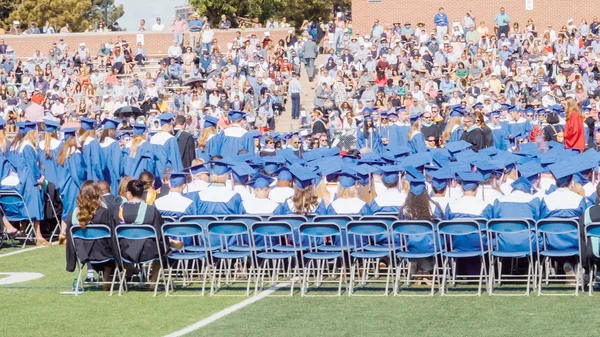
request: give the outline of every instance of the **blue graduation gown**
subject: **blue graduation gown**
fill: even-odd
[[[9,141],[5,150],[4,153],[0,153],[0,180],[5,178],[9,175],[11,171],[16,171],[16,169],[11,163],[9,160],[8,155],[8,150],[10,147],[10,141]]]
[[[103,156],[106,164],[103,170],[104,180],[110,184],[111,188],[111,193],[114,195],[118,195],[119,182],[122,175],[123,165],[122,161],[123,157],[123,154],[120,147],[119,142],[115,141],[114,139],[106,138],[104,143],[100,144]]]
[[[325,214],[330,215],[359,215],[363,216],[372,214],[371,210],[368,204],[358,198],[346,199],[342,199],[338,198],[330,203]]]
[[[67,214],[73,211],[76,206],[76,200],[82,184],[86,179],[86,170],[84,164],[84,159],[82,153],[78,150],[67,158],[63,166],[59,166],[60,179],[59,190],[63,203],[63,218],[67,216]]]
[[[215,155],[219,155],[223,157],[228,157],[235,156],[241,150],[246,150],[251,153],[254,153],[254,139],[251,133],[240,127],[235,125],[233,125],[218,133],[214,138],[217,151]]]
[[[7,153],[7,157],[11,164],[16,170],[21,187],[19,191],[23,197],[30,215],[33,220],[44,220],[43,205],[43,195],[39,187],[38,181],[42,175],[37,160],[37,151],[30,142],[24,141],[19,150],[20,151],[12,150]],[[22,211],[21,215],[26,218],[26,213]]]
[[[498,150],[504,151],[508,150],[509,146],[508,134],[506,128],[505,128],[501,126],[496,126],[488,125],[488,127],[492,130],[492,134],[494,145]]]
[[[513,136],[513,143],[516,138],[520,137],[529,138],[529,133],[531,129],[531,124],[527,119],[523,118],[519,118],[518,122],[513,120],[508,121],[507,126],[507,132],[509,136]]]
[[[394,124],[390,126],[390,134],[388,144],[394,144],[398,146],[407,146],[408,144],[408,134],[410,127],[410,125],[398,125]]]
[[[83,159],[85,164],[86,172],[86,180],[100,181],[104,179],[104,175],[103,170],[106,165],[104,157],[98,139],[93,139],[89,140],[89,137],[83,146],[82,151]]]
[[[381,153],[384,148],[379,134],[376,130],[372,130],[370,135],[366,139],[363,130],[358,130],[357,137],[357,149],[368,148],[373,152]]]
[[[295,208],[293,204],[292,198],[288,198],[274,211],[273,215],[295,215]],[[321,200],[317,206],[311,211],[311,214],[318,215],[327,215],[327,208],[322,200]]]
[[[517,218],[538,220],[540,211],[541,201],[533,195],[519,190],[516,190],[495,200],[493,207],[493,218],[497,219],[506,218]],[[529,243],[528,236],[524,233],[517,233],[505,235],[499,234],[497,237],[499,249],[515,251],[529,251]],[[532,237],[532,251],[536,251],[535,238],[535,234]]]
[[[207,162],[214,156],[218,155],[219,151],[217,142],[215,136],[213,136],[207,140],[205,147],[203,152],[200,148],[196,148],[196,158],[200,158]]]
[[[123,176],[126,176],[138,178],[142,172],[147,171],[153,173],[155,172],[155,168],[154,155],[152,152],[152,145],[145,141],[137,147],[135,156],[132,158],[130,155],[130,148],[125,147],[122,149],[123,157]]]
[[[558,188],[542,198],[540,209],[540,219],[553,218],[577,218],[583,214],[588,206],[587,199],[571,191],[567,188]],[[550,234],[546,235],[546,245],[548,249],[564,250],[576,247],[577,243],[577,234],[573,233],[567,234]]]
[[[386,189],[385,191],[378,195],[370,204],[371,212],[375,214],[383,212],[388,213],[394,213],[398,214],[400,210],[404,204],[406,199],[406,194],[400,193],[400,191],[394,189],[390,190]]]
[[[462,196],[462,197],[449,202],[444,213],[446,219],[450,220],[455,219],[478,219],[476,218],[490,219],[493,214],[492,206],[486,203],[482,200],[476,197],[470,196]],[[454,237],[453,244],[454,251],[472,251],[480,249],[480,244],[479,237],[475,234],[458,237]],[[483,234],[482,239],[485,248],[487,246],[487,237]]]
[[[162,216],[170,216],[178,218],[182,216],[195,214],[195,200],[183,195],[178,193],[170,192],[168,194],[155,200],[154,205]]]
[[[241,214],[243,209],[241,195],[222,184],[212,184],[197,194],[196,203],[196,215],[220,215]]]
[[[59,151],[63,144],[60,141],[53,139],[50,144],[41,143],[38,149],[38,160],[43,169],[42,172],[46,180],[53,183],[56,187],[59,185],[59,166],[56,162],[56,158]],[[51,158],[47,158],[45,150],[46,146],[50,146],[50,152]]]
[[[420,131],[416,131],[412,136],[408,142],[411,149],[411,153],[413,154],[423,152],[427,152],[427,148],[425,144],[425,140],[423,135]]]
[[[158,181],[159,181],[166,168],[171,168],[175,171],[179,172],[183,170],[181,161],[181,157],[177,141],[177,138],[172,136],[165,141],[161,143],[153,143],[153,140],[151,138],[152,149],[154,154],[155,162],[155,170],[154,174]],[[153,136],[153,138],[160,134]]]
[[[451,131],[449,140],[447,141],[449,142],[453,142],[461,140],[462,135],[464,131],[464,130],[462,127],[458,126],[458,127]]]

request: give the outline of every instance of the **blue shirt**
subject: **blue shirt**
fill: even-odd
[[[434,17],[434,22],[436,26],[448,26],[448,19],[446,14],[444,13],[437,13]]]
[[[495,16],[494,20],[500,28],[501,27],[507,26],[510,20],[509,15],[505,13],[504,14],[500,13],[499,13]]]
[[[188,23],[189,31],[192,32],[200,32],[202,29],[203,24],[204,24],[202,20],[196,19],[198,20],[189,20]],[[195,26],[199,27],[197,28],[193,27]]]

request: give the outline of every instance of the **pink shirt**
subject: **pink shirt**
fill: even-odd
[[[172,29],[174,33],[184,33],[186,28],[187,28],[187,22],[184,20],[176,20],[173,22]]]

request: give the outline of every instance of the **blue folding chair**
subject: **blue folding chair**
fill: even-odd
[[[237,221],[245,223],[249,229],[256,222],[264,221],[262,217],[258,215],[228,215],[223,217],[223,221]],[[230,249],[232,250],[247,251],[251,250],[249,237],[246,235],[238,238],[234,241],[230,242]]]
[[[312,222],[316,223],[320,223],[324,222],[329,223],[334,223],[340,227],[342,234],[340,237],[335,237],[333,244],[329,242],[321,248],[322,250],[333,251],[347,251],[349,247],[348,246],[346,240],[347,238],[345,234],[347,224],[352,221],[354,221],[353,217],[349,215],[318,215],[313,218]]]
[[[390,241],[389,227],[382,221],[373,221],[362,220],[349,222],[346,228],[346,235],[348,244],[348,248],[347,252],[350,260],[350,272],[348,292],[348,296],[372,296],[367,294],[354,294],[355,283],[364,289],[368,284],[385,283],[385,287],[383,296],[387,296],[389,292],[390,283],[392,279],[392,268],[387,267],[385,274],[385,281],[380,280],[380,262],[387,261],[389,266],[392,259],[391,248],[389,245],[387,250],[383,249],[368,249],[374,247],[377,239],[382,237],[387,237],[387,241]]]
[[[413,280],[413,277],[431,277],[431,293],[427,296],[433,296],[435,293],[435,285],[438,279],[438,256],[439,252],[436,232],[434,224],[428,221],[420,220],[403,220],[392,223],[391,231],[393,246],[392,250],[395,256],[396,271],[394,285],[394,296],[425,296],[415,293],[400,294],[400,282],[404,283],[406,289],[413,283],[419,283],[422,281],[417,280]],[[432,264],[432,274],[420,273],[413,273],[413,264]]]
[[[258,290],[264,288],[265,278],[266,274],[270,274],[271,286],[274,287],[277,283],[282,282],[290,283],[290,292],[289,296],[293,296],[295,278],[299,275],[299,267],[297,255],[296,242],[293,235],[294,229],[292,225],[286,222],[280,221],[266,221],[264,222],[257,222],[252,225],[251,230],[253,245],[256,249],[253,253],[257,256],[255,291],[255,295],[258,294]],[[256,238],[262,238],[262,247],[259,247]],[[285,274],[285,278],[280,280],[280,274]],[[282,251],[281,247],[285,247]]]
[[[581,279],[582,274],[581,255],[581,247],[579,233],[579,224],[577,220],[571,219],[563,219],[556,218],[540,220],[535,224],[536,232],[540,239],[535,240],[537,245],[537,258],[539,277],[538,295],[552,295],[556,296],[571,295],[579,295],[579,288],[583,283]],[[551,283],[569,283],[573,282],[573,277],[575,281],[575,292],[571,294],[557,293],[559,294],[547,294],[542,292],[542,282],[547,286]],[[552,259],[564,259],[570,258],[576,260],[575,275],[558,274],[558,264]]]
[[[484,232],[478,220],[470,219],[455,219],[457,220],[440,221],[437,226],[439,242],[443,244],[441,251],[443,262],[442,273],[442,280],[440,286],[440,294],[443,296],[469,296],[466,294],[448,294],[448,286],[449,280],[454,287],[458,283],[467,283],[472,282],[474,278],[478,281],[478,287],[475,296],[481,296],[482,285],[487,275],[486,260],[487,248],[484,242]],[[479,258],[480,262],[480,271],[478,276],[464,275],[458,275],[456,265],[457,260],[466,258]]]
[[[162,216],[162,217],[164,221],[164,223],[173,223],[179,221],[175,218],[177,217],[171,216]]]
[[[297,252],[300,248],[299,241],[300,239],[298,229],[300,225],[304,223],[309,222],[306,216],[298,215],[277,215],[275,216],[270,216],[268,219],[269,222],[284,222],[292,226],[293,230],[293,234],[287,238],[288,245],[280,245],[277,249],[282,251],[286,250],[295,249]],[[292,236],[296,244],[296,247],[292,247],[288,244],[292,241]],[[307,240],[303,245],[308,246]],[[301,263],[303,261],[298,261]]]
[[[397,215],[392,215],[391,213],[381,212],[381,213],[374,215],[361,216],[360,221],[379,221],[384,222],[390,229],[393,223],[399,220]],[[372,250],[380,250],[384,251],[388,250],[392,250],[392,245],[389,243],[388,238],[393,239],[393,236],[382,235],[377,238],[375,243],[365,249]],[[400,243],[396,242],[397,246]]]
[[[301,258],[304,262],[301,290],[301,296],[307,296],[311,282],[318,289],[322,284],[329,283],[338,283],[338,289],[337,295],[328,295],[331,296],[340,296],[345,278],[345,262],[344,251],[340,250],[328,249],[327,246],[332,246],[334,242],[341,240],[342,230],[338,224],[325,222],[315,223],[303,223],[299,228],[301,250]],[[306,239],[309,243],[308,247],[304,247],[303,242]],[[329,296],[327,295],[310,295],[313,296]],[[335,273],[338,268],[339,272]]]
[[[212,243],[209,240],[209,250],[212,258],[213,272],[211,279],[211,296],[216,295],[216,291],[220,289],[223,276],[225,277],[224,284],[229,287],[235,283],[246,282],[246,291],[244,296],[248,296],[250,292],[250,285],[255,266],[255,260],[253,257],[253,250],[251,241],[246,245],[247,249],[241,249],[237,243],[244,239],[248,239],[250,234],[249,226],[245,223],[241,221],[219,221],[208,223],[208,234],[219,237],[219,247],[212,247]],[[246,280],[238,282],[238,278]],[[223,295],[226,296],[240,296],[238,295]],[[235,245],[229,245],[231,241]]]
[[[519,283],[526,282],[526,290],[523,296],[529,296],[531,285],[531,281],[535,279],[533,256],[534,248],[533,239],[535,235],[531,227],[531,223],[530,219],[494,219],[487,222],[487,231],[489,247],[489,269],[488,291],[490,295],[516,296],[520,295],[511,293],[495,294],[494,289],[497,282],[498,289],[503,282],[508,283]],[[511,263],[511,273],[516,262],[520,259],[527,259],[527,274],[525,279],[520,275],[505,275],[502,273],[503,267],[503,259],[510,259]]]
[[[203,215],[191,215],[180,217],[179,222],[184,223],[195,223],[200,225],[204,229],[204,233],[208,233],[208,225],[210,222],[219,221],[219,219],[217,216]],[[195,243],[189,242],[193,238],[189,238],[184,241],[186,245],[186,249],[189,251],[197,251],[202,252],[208,248],[200,245],[202,242],[197,240]],[[211,241],[213,247],[217,247],[220,245],[219,240],[219,236],[213,236],[215,235],[206,237]]]
[[[26,221],[28,223],[24,232],[25,233],[22,249],[26,246],[28,240],[34,241],[42,238],[37,238],[35,233],[33,219],[32,219],[26,203],[22,195],[14,190],[0,190],[0,204],[6,217],[9,222],[17,222]]]
[[[139,267],[140,271],[140,285],[144,284],[154,286],[153,296],[155,297],[158,290],[158,286],[162,283],[166,287],[166,282],[164,276],[164,269],[161,251],[159,243],[160,239],[158,234],[154,227],[150,225],[120,224],[115,229],[115,236],[118,242],[117,246],[119,251],[121,269],[125,270],[125,263]],[[128,240],[129,243],[137,243],[144,245],[147,240],[153,240],[156,247],[156,256],[149,259],[137,260],[131,260],[123,257],[123,249],[122,245],[124,240]],[[153,271],[158,273],[156,282],[146,281],[148,275],[152,272],[153,265],[156,260],[159,264],[159,271]],[[119,296],[121,296],[124,287],[127,287],[126,277],[122,277],[119,287]],[[147,273],[144,268],[148,269]]]
[[[93,225],[89,224],[84,228],[77,226],[73,226],[70,228],[71,238],[71,243],[75,250],[77,261],[78,274],[77,279],[76,286],[74,291],[76,296],[80,294],[79,289],[83,294],[84,290],[84,281],[82,276],[83,268],[86,263],[90,263],[91,265],[98,264],[102,264],[110,261],[114,261],[114,258],[111,258],[99,260],[93,260],[88,257],[81,257],[81,253],[77,249],[76,240],[91,242],[108,239],[111,240],[111,231],[108,226],[99,224]],[[115,282],[117,276],[121,282],[122,276],[119,268],[115,268],[111,285],[109,296],[112,296]],[[85,282],[89,284],[104,284],[105,282],[100,281],[98,282]]]
[[[588,223],[585,228],[585,235],[592,248],[592,255],[596,260],[600,259],[600,223]],[[587,265],[592,266],[589,270],[589,285],[588,283],[589,291],[589,296],[592,296],[594,282],[597,269],[596,263],[592,263],[592,261],[588,261]],[[591,256],[586,257],[591,260]]]
[[[181,275],[182,279],[180,282],[184,288],[189,284],[198,283],[202,283],[202,291],[200,296],[204,296],[206,282],[208,270],[208,256],[205,231],[200,224],[190,223],[173,222],[164,224],[161,229],[163,238],[163,243],[165,251],[171,248],[167,245],[170,237],[184,242],[184,247],[178,251],[174,251],[167,255],[168,262],[165,274],[167,278],[166,296],[169,296],[169,285],[174,289],[177,277]],[[189,250],[185,243],[188,240],[195,249]],[[195,276],[202,280],[200,281],[194,281]]]

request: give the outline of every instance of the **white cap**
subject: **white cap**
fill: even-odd
[[[265,32],[264,33],[265,36],[270,36],[270,32],[267,31]]]
[[[85,44],[86,43],[82,42],[78,45],[81,46],[85,46]]]

